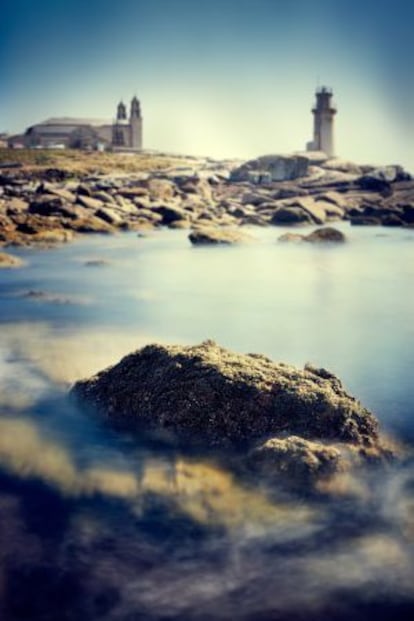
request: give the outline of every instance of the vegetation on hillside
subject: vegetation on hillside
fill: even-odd
[[[131,173],[166,169],[173,166],[191,166],[192,158],[158,153],[127,153],[91,152],[75,150],[27,149],[14,149],[0,148],[0,164],[21,164],[26,170],[35,171],[51,168],[57,168],[73,174],[104,173]]]

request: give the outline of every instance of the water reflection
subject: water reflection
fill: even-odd
[[[336,480],[335,499],[313,501],[247,480],[219,461],[198,459],[147,445],[143,440],[115,433],[101,420],[75,408],[66,398],[67,385],[117,361],[121,356],[151,341],[193,343],[211,337],[239,351],[256,351],[300,365],[309,360],[332,369],[393,430],[408,439],[412,436],[413,298],[409,283],[413,275],[412,244],[405,231],[392,231],[387,239],[377,239],[367,231],[352,231],[350,243],[337,250],[275,244],[275,231],[254,232],[259,242],[246,248],[192,249],[180,231],[140,240],[133,236],[91,241],[47,253],[25,253],[30,265],[19,273],[0,275],[0,616],[3,621],[103,621],[240,619],[246,621],[347,621],[351,619],[412,619],[414,612],[414,465],[410,461],[379,476],[361,474],[358,479]],[[99,256],[107,262],[96,270],[83,264]],[[45,291],[45,296],[21,296],[22,291]]]

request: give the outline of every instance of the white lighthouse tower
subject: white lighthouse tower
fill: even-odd
[[[332,102],[332,98],[333,94],[332,90],[324,86],[317,89],[316,94],[316,105],[312,110],[314,118],[313,140],[307,144],[307,151],[323,151],[328,157],[334,157],[335,153],[334,148],[334,117],[337,111]]]

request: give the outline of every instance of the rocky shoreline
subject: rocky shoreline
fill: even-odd
[[[192,243],[231,243],[243,240],[243,225],[292,227],[322,225],[346,219],[353,225],[375,225],[414,228],[414,181],[400,166],[390,166],[382,168],[364,167],[339,160],[329,160],[320,155],[306,156],[269,156],[238,165],[234,162],[193,159],[191,165],[170,166],[167,159],[165,169],[131,173],[103,173],[76,175],[58,167],[35,170],[3,164],[0,173],[0,246],[35,246],[46,247],[70,241],[80,234],[110,234],[120,231],[149,231],[164,226],[174,229],[192,229]],[[211,233],[202,235],[203,229]]]

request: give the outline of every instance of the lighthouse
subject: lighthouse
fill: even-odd
[[[332,101],[333,90],[324,86],[317,89],[316,94],[316,104],[312,111],[314,117],[313,132],[313,140],[307,144],[307,151],[323,151],[329,157],[334,157],[334,117],[337,111]]]

